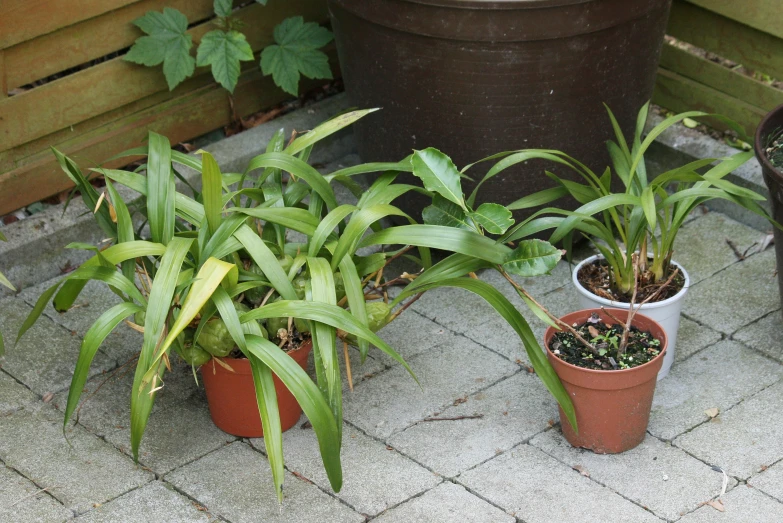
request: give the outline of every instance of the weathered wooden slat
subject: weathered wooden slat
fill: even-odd
[[[146,139],[149,128],[167,136],[174,143],[185,141],[230,123],[232,119],[227,93],[218,85],[211,83],[205,86],[185,93],[167,102],[156,104],[144,110],[54,145],[77,160],[83,166],[96,165],[120,152],[142,144]],[[0,175],[0,215],[64,190],[72,186],[55,161],[49,151],[42,151],[26,159],[25,165]],[[252,68],[242,74],[235,91],[236,109],[239,114],[246,115],[274,105],[290,97],[274,85],[270,77],[264,77],[259,70]],[[302,91],[321,85],[325,81],[303,79],[301,86]],[[333,49],[328,52],[335,76],[339,76],[336,53]],[[116,167],[126,164],[128,159],[104,163],[104,167]]]
[[[126,62],[118,57],[21,94],[0,101],[0,150],[6,150],[76,124],[99,114],[168,89],[160,68],[149,68]],[[272,42],[272,30],[279,21],[288,16],[301,13],[307,20],[325,21],[327,17],[325,3],[319,0],[290,0],[286,2],[272,2],[266,7],[256,4],[238,11],[238,17],[244,21],[246,27],[252,27],[250,42],[255,50],[262,48]],[[211,24],[203,24],[191,30],[196,39],[212,28]],[[207,67],[196,70],[196,75],[209,73]],[[181,86],[176,89],[181,92]]]
[[[710,87],[759,108],[769,110],[783,103],[783,90],[777,89],[747,76],[668,44],[664,44],[661,56],[660,65],[665,69]]]
[[[667,33],[674,37],[742,64],[751,69],[765,73],[776,78],[783,78],[783,39],[781,39],[682,0],[675,0],[673,3]],[[748,2],[740,2],[744,5]]]
[[[3,0],[2,16],[0,16],[0,49],[13,45],[102,14],[135,2],[139,0]]]
[[[8,73],[8,88],[13,89],[90,61],[128,47],[143,33],[131,23],[149,11],[161,11],[164,6],[178,9],[186,15],[190,23],[210,17],[212,13],[212,0],[142,0],[104,14],[57,30],[33,39],[18,44],[6,49]]]
[[[652,102],[676,112],[691,110],[699,110],[721,114],[741,124],[749,136],[753,135],[756,127],[767,111],[749,104],[734,97],[665,69],[659,69]],[[718,120],[711,119],[708,124],[719,129],[727,128]]]
[[[783,38],[783,16],[781,12],[782,6],[780,0],[688,0],[689,2],[754,28],[768,33],[779,38]]]

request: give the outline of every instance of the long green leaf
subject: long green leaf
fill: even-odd
[[[375,205],[361,210],[353,215],[343,233],[339,239],[331,260],[332,271],[336,270],[342,258],[355,252],[356,247],[364,234],[371,225],[379,220],[388,216],[401,216],[410,219],[406,214],[396,207],[389,205]]]
[[[262,271],[267,279],[283,298],[293,300],[297,298],[295,291],[285,272],[278,263],[277,259],[261,238],[245,224],[236,231],[235,236],[242,244],[255,262]]]
[[[250,172],[256,169],[268,167],[272,167],[285,170],[302,179],[322,198],[330,210],[336,208],[338,204],[332,188],[320,173],[311,166],[300,159],[285,153],[272,152],[253,157],[245,171]]]
[[[338,207],[333,210],[322,219],[318,225],[310,240],[308,248],[308,256],[316,256],[323,246],[327,239],[335,228],[349,215],[358,208],[355,206],[346,204]]]
[[[147,175],[147,214],[150,227],[150,231],[153,241],[164,244],[168,244],[174,234],[175,214],[175,189],[174,178],[171,171],[171,147],[167,138],[156,133],[149,131],[149,153]]]
[[[324,138],[350,125],[366,115],[379,110],[378,108],[353,111],[339,115],[321,124],[314,129],[295,139],[283,152],[293,155],[313,145]]]
[[[209,230],[210,236],[216,232],[221,222],[221,215],[223,206],[222,195],[222,175],[218,165],[213,156],[207,152],[202,151],[202,195],[205,214]]]

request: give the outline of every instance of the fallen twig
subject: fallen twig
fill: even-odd
[[[440,421],[452,421],[468,419],[480,419],[485,416],[482,414],[476,414],[474,415],[470,415],[450,417],[431,417],[425,418],[421,421],[427,422]]]

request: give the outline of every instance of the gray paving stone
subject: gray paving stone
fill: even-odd
[[[411,307],[389,324],[379,331],[378,335],[400,354],[406,360],[411,357],[429,350],[442,344],[444,339],[451,335],[443,326],[436,323],[417,312]],[[384,353],[377,350],[371,350],[373,355],[388,365],[397,365],[397,363]]]
[[[710,212],[695,219],[684,225],[680,230],[674,244],[674,260],[683,265],[688,273],[693,285],[734,264],[739,260],[725,240],[731,240],[742,254],[750,248],[749,254],[754,253],[758,247],[751,247],[754,243],[760,242],[766,234],[731,219],[720,213]]]
[[[557,404],[534,373],[521,372],[485,390],[469,396],[465,402],[445,409],[437,416],[442,417],[453,417],[479,415],[484,416],[479,418],[437,422],[421,422],[391,437],[388,441],[390,445],[442,475],[452,477],[509,449],[547,428],[550,420],[557,418]]]
[[[514,523],[515,519],[470,493],[463,487],[450,482],[445,482],[428,492],[384,513],[372,521],[379,523],[417,523],[425,521],[429,523],[451,523],[457,521],[461,523]]]
[[[739,485],[720,499],[724,507],[724,512],[720,512],[711,506],[706,505],[680,519],[680,523],[777,523],[783,520],[783,505],[767,496],[758,490],[744,485]]]
[[[677,344],[675,356],[675,362],[680,362],[688,358],[699,351],[719,341],[722,337],[720,333],[697,323],[681,315],[677,339]]]
[[[769,314],[760,320],[744,327],[734,334],[732,338],[736,339],[778,361],[783,362],[783,339],[780,335],[783,330],[783,318],[780,309]]]
[[[0,416],[3,416],[22,407],[24,405],[38,400],[38,397],[28,389],[17,382],[12,378],[0,370]]]
[[[225,517],[233,523],[280,522],[346,523],[364,521],[364,517],[348,508],[336,499],[324,493],[316,486],[287,472],[283,491],[285,498],[282,505],[278,504],[268,464],[265,457],[242,442],[235,442],[212,453],[169,474],[165,479],[206,507],[211,514]]]
[[[63,313],[57,312],[50,302],[44,310],[44,314],[59,324],[83,337],[100,315],[121,301],[103,282],[89,281],[75,302],[73,308]],[[126,325],[121,324],[107,337],[101,347],[101,351],[105,353],[116,361],[118,365],[123,364],[140,351],[144,336]],[[32,287],[25,289],[20,293],[19,297],[25,300],[30,306],[34,305],[41,294],[55,283],[57,278]]]
[[[79,426],[67,431],[67,442],[62,431],[62,414],[54,408],[41,404],[34,408],[29,406],[4,418],[0,426],[0,459],[32,480],[69,508],[77,512],[87,511],[95,503],[104,503],[131,489],[139,487],[152,479],[152,475],[137,467],[129,458]]]
[[[343,487],[337,496],[359,513],[374,516],[390,507],[394,506],[435,486],[441,481],[439,477],[392,449],[345,424],[343,432],[343,444],[341,454],[343,469]],[[324,490],[329,491],[330,487],[319,451],[316,437],[312,429],[304,429],[297,426],[284,433],[286,467],[312,481]],[[250,441],[257,448],[264,450],[263,438]]]
[[[777,463],[758,474],[748,479],[748,483],[754,487],[779,500],[783,500],[783,461]]]
[[[57,392],[69,386],[81,344],[81,339],[54,323],[49,318],[42,316],[16,346],[13,342],[17,333],[32,308],[18,298],[0,299],[0,328],[9,338],[6,344],[6,354],[2,363],[3,370],[32,389],[35,393],[42,395],[48,392]],[[94,375],[114,367],[114,360],[99,352],[93,361],[90,373]]]
[[[352,376],[354,388],[359,383],[374,376],[387,368],[387,364],[384,364],[382,360],[388,359],[389,364],[398,365],[397,362],[388,357],[378,349],[371,346],[368,355],[362,364],[359,348],[349,346],[349,356],[351,363]],[[343,388],[344,394],[350,394],[346,366],[343,351],[342,342],[338,341],[338,356],[343,382]],[[311,355],[308,361],[308,372],[315,382],[316,376],[314,364],[314,359]]]
[[[457,477],[458,482],[492,503],[503,508],[509,514],[527,523],[569,521],[604,523],[608,521],[633,523],[648,522],[660,522],[660,519],[607,488],[602,486],[528,444],[523,444]]]
[[[783,377],[783,367],[736,342],[724,340],[706,349],[686,361],[674,366],[668,377],[657,384],[648,431],[659,438],[670,440],[710,418],[703,411],[717,407],[722,412]]]
[[[676,519],[683,513],[696,509],[700,504],[719,494],[722,486],[723,475],[677,448],[648,435],[638,447],[621,454],[603,455],[572,447],[564,438],[559,430],[551,430],[534,437],[530,444],[572,467],[581,467],[593,479],[617,492],[625,498],[650,510],[658,516],[670,520]],[[733,487],[737,482],[732,478],[729,486]]]
[[[770,419],[783,408],[783,382],[779,382],[720,415],[711,422],[698,427],[692,431],[677,438],[673,443],[708,463],[722,467],[728,474],[745,479],[783,458],[783,426]]]
[[[773,249],[767,249],[765,252],[751,256],[745,260],[734,264],[718,274],[693,286],[686,297],[684,312],[693,319],[718,331],[729,334],[773,311],[780,308],[780,299],[777,282],[774,278],[775,264],[775,254]]]
[[[40,492],[39,487],[22,476],[0,464],[0,521],[5,521],[17,523],[62,522],[72,517],[73,513],[58,502],[45,492]]]
[[[111,523],[115,522],[134,523],[164,522],[169,523],[207,523],[211,519],[209,515],[203,511],[199,511],[195,504],[160,481],[155,481],[132,491],[90,511],[74,519],[72,523]]]
[[[421,388],[405,369],[398,365],[356,386],[354,394],[344,398],[344,418],[373,436],[383,439],[440,410],[460,398],[487,387],[499,380],[514,373],[519,367],[505,359],[461,336],[452,336],[446,344],[411,358],[408,362],[419,380]]]

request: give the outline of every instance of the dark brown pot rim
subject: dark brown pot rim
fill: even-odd
[[[251,369],[248,358],[238,358],[224,357],[226,358],[219,358],[233,368],[234,374],[241,375],[247,375],[252,374],[252,369]],[[312,341],[309,337],[296,349],[285,353],[298,362],[300,358],[306,358],[309,354],[312,348]],[[215,367],[230,373],[228,370],[218,364],[213,362],[211,360],[200,367],[202,369],[208,366],[215,365]]]
[[[640,316],[654,324],[660,331],[663,348],[657,356],[651,360],[641,365],[627,369],[615,370],[605,370],[589,369],[571,364],[558,357],[549,349],[549,343],[555,332],[554,327],[548,326],[544,335],[544,347],[546,351],[562,365],[569,369],[589,374],[596,375],[627,376],[639,372],[644,372],[644,368],[654,365],[658,360],[663,358],[668,348],[668,339],[662,326],[656,321],[641,313],[637,312],[634,319]],[[585,319],[590,316],[593,312],[602,313],[602,309],[584,309],[564,315],[560,319],[576,314],[585,313]],[[623,309],[605,308],[609,311],[621,318],[629,312],[627,309]],[[636,326],[635,320],[632,325]]]
[[[402,0],[404,2],[457,9],[466,8],[499,9],[497,10],[512,9],[534,9],[544,7],[557,7],[588,3],[597,0]]]
[[[768,158],[763,143],[763,136],[773,131],[767,128],[769,121],[778,116],[783,112],[783,104],[781,104],[767,114],[758,126],[756,130],[754,141],[754,146],[757,159],[767,171],[767,173],[773,173],[778,179],[778,183],[783,183],[783,172],[773,165]],[[783,131],[783,124],[780,129]]]

